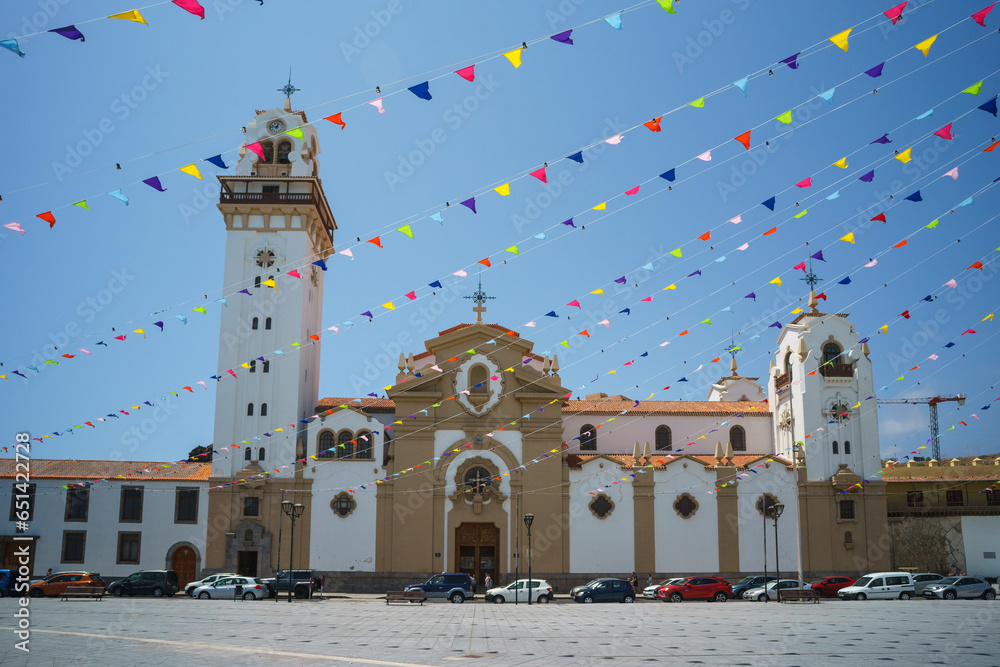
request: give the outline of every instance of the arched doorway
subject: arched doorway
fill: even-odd
[[[171,560],[170,568],[178,572],[178,583],[182,589],[186,584],[196,580],[197,568],[197,557],[193,548],[185,545],[177,547],[174,551]]]
[[[456,572],[469,574],[478,585],[485,584],[485,577],[489,575],[492,581],[497,581],[497,560],[499,544],[499,528],[491,523],[462,523],[456,530]]]

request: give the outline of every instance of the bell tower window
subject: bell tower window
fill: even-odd
[[[823,350],[823,359],[824,363],[843,363],[840,361],[841,353],[841,348],[835,343],[830,342],[824,345]]]
[[[658,451],[672,451],[672,434],[670,428],[665,425],[659,425],[655,431],[655,449]]]
[[[264,153],[264,163],[271,163],[273,159],[273,155],[274,151],[273,147],[273,143],[269,141],[260,142]]]
[[[263,416],[261,417],[267,416],[267,403],[262,403],[260,407],[260,416]]]
[[[280,164],[289,164],[288,156],[292,149],[291,143],[287,141],[283,141],[279,144],[278,149],[277,162]]]

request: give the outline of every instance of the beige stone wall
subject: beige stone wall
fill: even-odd
[[[945,517],[905,517],[893,518],[890,524],[893,541],[894,569],[912,570],[918,572],[933,572],[944,574],[967,572],[961,520],[961,516],[947,516]]]

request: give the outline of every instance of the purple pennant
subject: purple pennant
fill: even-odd
[[[866,182],[870,182],[873,180],[875,172],[872,170],[860,177],[859,176],[859,180]]]
[[[754,292],[752,292],[747,295],[743,298],[750,298],[755,301],[756,301],[756,296]]]
[[[573,228],[577,228],[573,221],[573,218],[571,218],[567,220],[562,222],[563,225],[565,225],[569,226]]]
[[[820,261],[825,261],[824,256],[823,258],[822,249],[811,255],[811,258],[816,259]]]
[[[787,64],[789,68],[793,69],[798,69],[799,65],[797,62],[797,58],[801,52],[799,52],[791,56],[780,61],[782,63]]]
[[[702,274],[701,270],[697,270],[695,271],[687,276],[688,277],[699,276],[703,275]]]
[[[371,311],[365,311],[361,313],[361,315],[369,318],[370,319],[374,318],[373,317],[373,313],[372,315]]]
[[[551,39],[558,42],[569,45],[573,45],[574,43],[572,39],[571,40],[572,29],[551,36]]]
[[[143,180],[144,183],[157,190],[164,193],[165,189],[162,186],[158,177],[154,176]]]
[[[80,40],[81,42],[85,41],[84,35],[76,29],[75,24],[63,27],[49,30],[48,32],[50,32],[58,34],[72,40]]]
[[[252,294],[247,288],[240,290],[239,293],[243,293],[252,296]]]
[[[881,76],[883,68],[885,64],[884,62],[876,66],[865,71],[865,74],[873,78]]]
[[[164,325],[163,321],[156,321],[158,322],[154,322],[154,325],[159,327],[162,333],[164,326]]]
[[[474,197],[467,200],[460,202],[463,205],[469,208],[475,214],[477,213],[476,208],[475,198]]]
[[[879,138],[869,143],[874,145],[875,143],[882,144],[888,144],[893,142],[888,138],[888,134],[886,133]]]
[[[614,280],[615,283],[621,284],[625,284],[626,282],[626,278],[627,277],[623,276],[619,278]]]
[[[775,322],[769,325],[768,328],[782,328],[782,324],[778,321],[775,321]]]

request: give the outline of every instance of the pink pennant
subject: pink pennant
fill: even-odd
[[[957,288],[957,281],[954,279],[952,279],[947,282],[943,285],[949,287],[953,289]]]
[[[957,166],[942,175],[942,177],[948,177],[950,176],[953,180],[957,180],[959,175],[958,166]]]
[[[908,3],[904,2],[887,10],[883,12],[885,16],[891,20],[892,24],[895,24],[901,17],[903,11],[905,7]]]
[[[468,275],[466,271],[460,269],[452,274],[453,275],[463,278],[467,277],[467,275]]]
[[[207,385],[206,382],[202,381],[197,381],[196,384],[202,385],[204,389],[208,390],[207,389]]]
[[[265,160],[263,147],[260,142],[254,142],[254,143],[246,145],[246,148],[254,153],[258,156],[261,161]]]
[[[205,15],[205,9],[195,0],[172,0],[173,4],[174,4],[188,12],[199,17],[204,21]]]
[[[990,13],[997,3],[994,3],[989,6],[971,15],[972,18],[980,25],[986,27],[985,20],[986,16]]]
[[[235,378],[236,378],[236,376],[235,372],[231,369],[227,370],[227,372]]]
[[[612,145],[619,145],[622,139],[622,134],[618,134],[604,140],[605,143]]]
[[[92,355],[92,352],[84,348],[80,348],[79,351],[85,353],[83,354]]]
[[[603,325],[608,329],[610,329],[610,323],[608,319],[606,319],[596,323],[599,325]]]
[[[567,302],[567,306],[574,306],[578,308],[582,308],[578,300],[574,300],[568,303]]]
[[[653,299],[652,295],[641,300],[641,302],[651,302]]]
[[[635,187],[629,190],[625,191],[625,194],[630,196],[638,193],[640,186],[635,186]]]
[[[531,321],[526,323],[522,326],[529,327],[535,327],[537,326],[535,322],[533,321]]]
[[[294,269],[290,271],[285,274],[295,278],[301,279],[302,277],[300,273],[299,273],[297,269]]]
[[[546,167],[544,167],[530,173],[530,175],[538,179],[543,183],[547,183]]]
[[[474,70],[475,64],[463,68],[454,72],[468,81],[473,82],[475,79],[475,75]]]
[[[696,155],[697,159],[704,161],[711,161],[711,150],[709,150],[704,153],[697,156]]]
[[[744,243],[744,244],[737,248],[737,250],[741,251],[745,251],[749,246],[749,244],[748,243]]]
[[[877,259],[872,259],[870,262],[864,265],[864,268],[870,268],[876,266],[878,263]]]
[[[23,236],[25,232],[20,224],[16,222],[11,222],[13,223],[9,223],[2,225],[6,228],[10,229],[19,233]]]
[[[125,342],[127,334],[122,334],[124,335],[120,335],[113,337],[117,340]]]
[[[793,270],[801,270],[806,273],[806,269],[805,262],[800,262],[800,263],[794,266],[793,265]]]
[[[800,188],[804,188],[811,187],[812,185],[811,177],[809,177],[800,182],[795,185]]]
[[[347,256],[353,261],[354,257],[353,253],[350,249],[346,249],[337,253],[340,254]]]
[[[405,295],[411,301],[416,299],[415,291],[411,291]]]
[[[947,140],[951,140],[955,137],[952,132],[952,127],[953,123],[949,123],[949,124],[937,131],[932,134],[943,138]]]
[[[386,113],[383,107],[383,98],[379,98],[377,99],[366,103],[376,108],[380,114]]]
[[[734,224],[738,224],[743,221],[741,215],[738,215],[733,218],[729,220],[728,221]]]

